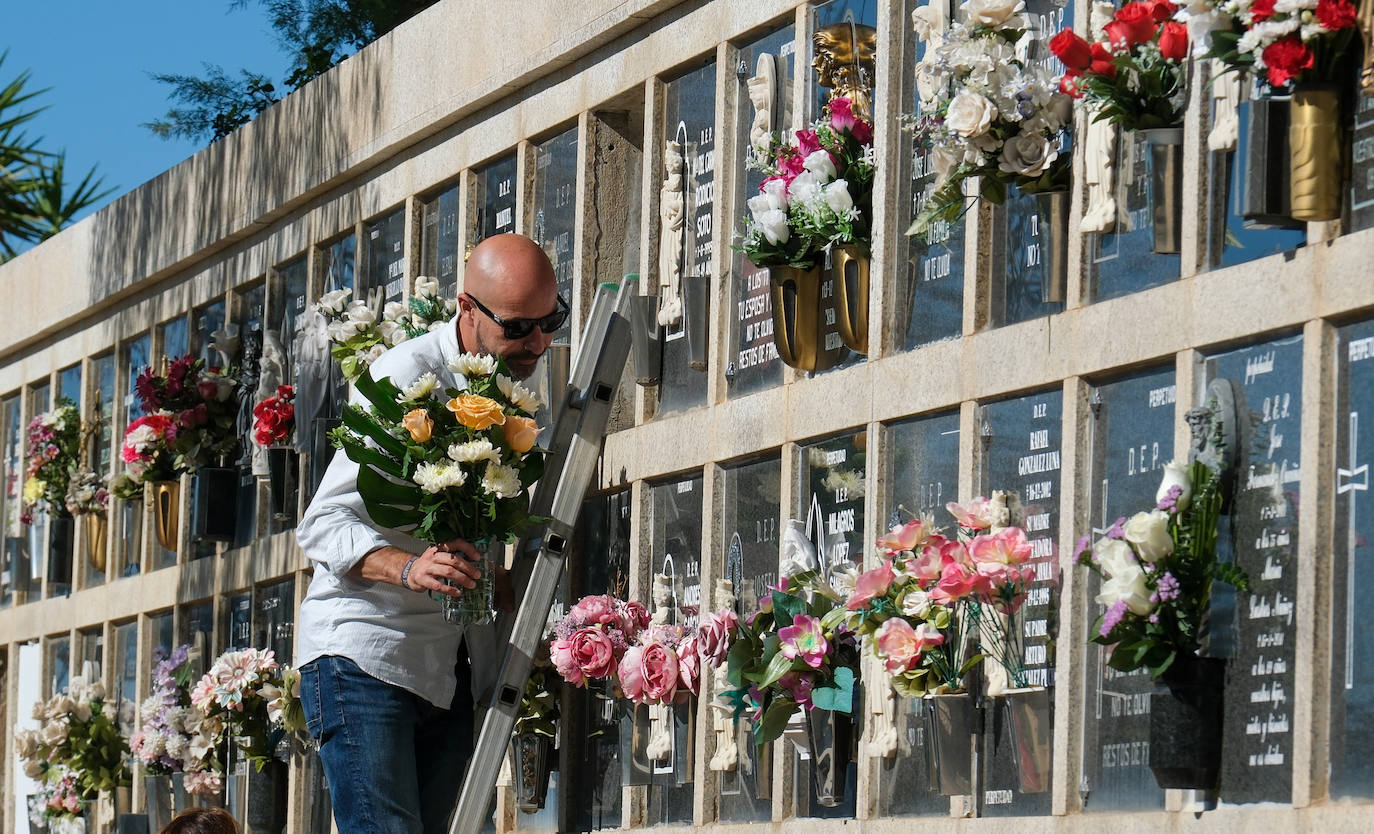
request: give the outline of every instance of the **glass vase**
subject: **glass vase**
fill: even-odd
[[[482,574],[472,589],[463,588],[457,596],[444,594],[438,595],[442,615],[445,621],[460,627],[490,624],[495,618],[495,583],[493,569],[494,562],[493,553],[504,555],[504,541],[482,541],[473,542],[479,554],[478,565]]]

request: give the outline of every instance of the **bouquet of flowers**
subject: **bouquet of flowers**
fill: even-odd
[[[855,678],[858,665],[857,635],[849,629],[844,597],[814,567],[788,576],[738,630],[726,656],[728,689],[720,695],[724,702],[733,708],[736,717],[746,712],[754,727],[756,741],[761,744],[777,739],[794,713],[801,708],[820,708],[847,713],[853,711]]]
[[[76,785],[75,776],[58,765],[49,773],[52,778],[29,799],[28,806],[29,819],[33,826],[40,829],[49,827],[49,822],[79,818],[86,809],[87,801],[83,799]]]
[[[1007,185],[1014,185],[1027,193],[1065,190],[1072,160],[1060,152],[1062,133],[1071,126],[1071,99],[1059,91],[1059,77],[1042,61],[1032,60],[1028,53],[1035,42],[1023,13],[1024,2],[993,2],[970,0],[960,7],[960,18],[949,30],[937,30],[933,16],[917,14],[912,19],[919,37],[929,43],[925,56],[917,63],[916,76],[920,105],[914,126],[919,143],[930,155],[937,175],[933,193],[908,230],[908,234],[926,234],[935,221],[956,221],[965,210],[964,180],[979,177],[981,197],[999,205],[1005,201]]]
[[[189,659],[190,645],[181,645],[169,655],[159,647],[155,652],[156,663],[153,674],[153,691],[141,706],[141,726],[130,738],[130,747],[134,756],[153,774],[185,773],[187,790],[198,795],[211,796],[221,792],[224,765],[217,751],[224,727],[222,718],[209,718],[192,706],[189,690],[193,669]]]
[[[1291,81],[1314,81],[1327,82],[1339,80],[1341,63],[1357,39],[1357,6],[1350,0],[1195,0],[1183,16],[1198,39],[1210,38],[1208,57],[1217,58],[1235,70],[1254,72],[1273,87],[1283,87]]]
[[[1083,100],[1096,112],[1095,120],[1104,120],[1130,131],[1181,126],[1188,93],[1183,71],[1190,46],[1187,25],[1172,19],[1180,7],[1167,0],[1134,0],[1122,6],[1102,28],[1105,39],[1089,43],[1070,29],[1062,30],[1050,40],[1050,49],[1067,67],[1061,89]]]
[[[66,490],[65,505],[69,513],[75,516],[89,513],[103,515],[107,512],[110,495],[104,475],[87,468],[81,468],[72,475]]]
[[[747,201],[750,215],[746,220],[741,249],[756,266],[790,265],[802,269],[814,268],[833,245],[856,244],[866,253],[870,244],[872,216],[872,187],[875,170],[871,125],[853,113],[850,100],[844,96],[830,100],[823,117],[808,129],[797,131],[791,142],[774,133],[766,147],[753,149],[749,165],[766,173],[758,194]]]
[[[648,628],[650,620],[647,610],[638,602],[627,602],[610,595],[591,595],[580,600],[553,626],[549,652],[554,667],[565,681],[577,687],[584,687],[587,680],[614,680],[625,652],[637,639],[641,631]]]
[[[73,402],[65,398],[59,398],[55,408],[34,417],[27,429],[26,457],[28,462],[20,519],[23,524],[32,524],[34,512],[40,502],[46,506],[48,512],[55,516],[65,516],[69,514],[66,503],[68,483],[77,465],[80,442],[80,417]]]
[[[1207,615],[1214,581],[1226,582],[1240,590],[1248,590],[1248,577],[1238,565],[1218,561],[1216,546],[1218,520],[1222,503],[1219,473],[1200,461],[1188,465],[1168,464],[1156,497],[1156,508],[1117,520],[1105,536],[1092,543],[1085,535],[1078,544],[1076,559],[1104,580],[1096,601],[1106,609],[1093,626],[1093,642],[1113,647],[1108,662],[1111,667],[1125,672],[1147,667],[1154,678],[1161,678],[1180,656],[1196,655]]]
[[[402,390],[385,378],[374,381],[366,370],[357,380],[358,390],[370,401],[370,407],[346,406],[342,426],[331,434],[334,444],[361,466],[357,484],[370,516],[379,524],[404,531],[426,542],[439,543],[460,537],[476,542],[512,539],[521,528],[535,520],[529,514],[529,487],[543,471],[543,457],[534,444],[540,430],[533,418],[541,403],[537,395],[512,378],[503,360],[487,355],[462,354],[450,363],[449,370],[466,378],[467,390],[441,389],[434,374],[426,373]]]
[[[272,757],[276,742],[286,733],[298,734],[304,730],[304,719],[299,699],[299,674],[294,670],[281,667],[270,650],[248,649],[223,653],[190,692],[190,703],[207,721],[217,722],[250,761],[261,770]]]
[[[125,433],[122,456],[132,477],[141,482],[175,479],[179,474],[218,462],[231,454],[237,445],[235,391],[237,383],[233,372],[205,366],[204,361],[188,354],[171,362],[164,373],[157,373],[149,366],[136,379],[135,390],[146,415],[131,423]]]
[[[115,702],[107,698],[103,685],[98,681],[88,685],[82,677],[71,679],[69,690],[34,704],[33,717],[41,722],[39,729],[19,731],[16,735],[16,749],[30,778],[54,783],[69,776],[80,797],[93,797],[97,792],[131,784],[131,776],[127,763],[130,751],[117,725],[118,716]]]
[[[259,446],[266,447],[282,444],[289,440],[294,429],[295,412],[294,407],[294,387],[289,385],[279,385],[274,396],[269,397],[256,405],[253,410],[254,421],[254,440]]]
[[[406,303],[392,302],[382,305],[380,298],[369,300],[351,299],[352,289],[335,290],[322,296],[314,308],[327,322],[326,329],[331,345],[331,355],[337,360],[344,375],[349,381],[353,381],[388,349],[405,341],[441,327],[456,314],[456,302],[440,297],[437,279],[419,275],[415,281],[412,293]]]

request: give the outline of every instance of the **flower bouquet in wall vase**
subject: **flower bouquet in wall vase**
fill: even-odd
[[[1352,0],[1197,0],[1188,7],[1188,25],[1206,36],[1207,56],[1218,59],[1231,70],[1253,75],[1277,93],[1291,91],[1289,136],[1290,154],[1290,215],[1298,221],[1329,221],[1341,218],[1345,160],[1347,92],[1356,70],[1351,59],[1359,41],[1359,12]]]
[[[1182,165],[1183,119],[1188,96],[1186,71],[1189,51],[1188,26],[1174,19],[1180,7],[1166,0],[1134,0],[1113,11],[1109,4],[1095,3],[1091,20],[1095,38],[1090,42],[1066,28],[1050,40],[1050,49],[1067,68],[1061,88],[1086,104],[1095,123],[1103,123],[1130,133],[1143,132],[1149,155],[1152,250],[1158,254],[1176,254],[1180,250],[1183,194]]]
[[[841,96],[830,100],[821,119],[809,128],[797,131],[790,141],[774,133],[764,147],[750,147],[750,166],[766,173],[758,194],[750,198],[740,248],[753,264],[770,269],[775,342],[784,363],[804,371],[820,371],[833,367],[844,358],[845,348],[867,354],[868,274],[872,228],[872,189],[875,170],[872,125],[854,113],[849,98]],[[822,284],[832,280],[839,345],[825,338],[830,329],[824,321]]]
[[[1223,500],[1221,475],[1205,463],[1196,460],[1188,465],[1168,464],[1155,507],[1118,521],[1095,543],[1083,537],[1076,560],[1103,579],[1097,599],[1105,610],[1092,626],[1092,641],[1109,647],[1108,666],[1124,672],[1145,668],[1159,685],[1150,702],[1150,766],[1161,788],[1215,790],[1220,773],[1223,696],[1226,660],[1200,655],[1214,582],[1225,582],[1242,591],[1248,588],[1248,578],[1236,564],[1219,561],[1216,546],[1218,520]]]
[[[934,189],[906,232],[926,239],[944,224],[959,222],[978,197],[996,206],[1005,204],[1010,186],[1025,194],[1049,195],[1040,201],[1052,222],[1048,262],[1057,286],[1067,262],[1057,254],[1065,252],[1071,160],[1066,144],[1072,125],[1072,100],[1059,89],[1059,76],[1037,52],[1043,48],[1034,36],[1021,0],[970,0],[959,7],[957,18],[948,29],[937,3],[922,6],[912,15],[916,36],[926,45],[923,57],[916,62],[915,79],[919,102],[913,124],[917,144],[932,162],[935,175]],[[975,198],[965,195],[976,182]]]
[[[435,374],[427,372],[400,389],[388,377],[375,381],[365,368],[354,383],[369,404],[345,406],[342,426],[331,432],[331,441],[359,466],[358,488],[372,521],[428,544],[441,544],[460,537],[485,554],[477,587],[463,590],[458,596],[437,595],[444,619],[461,626],[489,623],[494,617],[494,549],[504,556],[504,545],[537,520],[529,514],[530,487],[543,471],[543,451],[534,445],[540,430],[533,417],[541,404],[538,396],[512,377],[504,361],[492,356],[463,353],[449,362],[449,371],[467,381],[465,390],[442,386]]]
[[[43,512],[48,518],[48,561],[45,575],[50,583],[70,584],[72,580],[72,564],[75,522],[66,499],[71,480],[75,476],[79,461],[81,419],[74,403],[67,398],[59,398],[53,409],[35,416],[26,429],[26,469],[19,520],[26,525],[35,524],[35,512]]]

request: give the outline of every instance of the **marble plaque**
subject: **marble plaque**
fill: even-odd
[[[1173,457],[1177,394],[1173,369],[1148,371],[1095,386],[1092,393],[1092,450],[1089,498],[1092,540],[1102,537],[1118,518],[1153,509],[1162,467]],[[1155,687],[1147,669],[1124,673],[1108,667],[1106,647],[1090,643],[1086,645],[1085,686],[1080,787],[1087,812],[1163,810],[1165,797],[1148,768],[1150,694]],[[1100,580],[1085,568],[1075,568],[1086,583],[1085,618],[1091,624],[1102,612],[1102,606],[1093,601],[1100,588]]]
[[[1244,99],[1238,106],[1239,131],[1236,151],[1232,152],[1212,152],[1207,155],[1214,191],[1221,204],[1214,207],[1220,218],[1209,229],[1209,249],[1214,266],[1228,266],[1243,263],[1277,253],[1295,249],[1306,242],[1305,226],[1283,228],[1244,217],[1247,182],[1265,181],[1265,176],[1253,177],[1250,172],[1266,167],[1267,163],[1262,157],[1267,148],[1252,147],[1249,125],[1254,107],[1250,101]]]
[[[1024,515],[1024,528],[1032,548],[1031,562],[1037,570],[1020,615],[1025,665],[1030,684],[1053,687],[1059,580],[1058,569],[1059,500],[1062,442],[1062,391],[1051,391],[988,404],[984,412],[984,432],[991,432],[986,454],[985,491],[1004,490],[1017,492]],[[989,711],[983,750],[985,758],[983,808],[985,817],[1041,815],[1050,813],[1050,792],[1022,793],[1019,789],[1017,762],[1007,726]]]
[[[574,262],[574,236],[578,150],[577,145],[577,131],[575,127],[536,146],[533,202],[534,218],[531,236],[544,250],[553,265],[559,294],[569,305],[573,303],[576,290]],[[555,342],[561,344],[569,343],[572,318],[555,335]]]
[[[399,209],[364,226],[364,272],[358,293],[360,297],[379,289],[387,302],[400,301],[404,293],[406,264],[405,251],[405,214],[403,209]]]
[[[509,154],[475,173],[476,189],[474,224],[470,247],[493,235],[515,232],[515,193],[514,184],[517,172],[517,162],[514,154]]]
[[[1330,743],[1332,797],[1374,798],[1374,760],[1367,754],[1374,742],[1374,635],[1359,616],[1363,602],[1374,593],[1374,564],[1371,560],[1367,532],[1374,527],[1374,503],[1369,494],[1369,451],[1374,448],[1374,322],[1366,321],[1341,328],[1337,360],[1339,376],[1336,415],[1335,526],[1332,559],[1332,701]]]
[[[733,272],[731,284],[733,307],[730,319],[731,342],[735,347],[734,355],[727,359],[726,376],[731,397],[779,385],[782,381],[783,365],[774,342],[770,286],[768,269],[755,267],[740,251],[732,251],[731,258]],[[735,162],[735,174],[739,189],[735,201],[740,218],[735,225],[741,229],[748,212],[746,201],[757,194],[764,177],[763,172],[747,166],[750,132],[757,116],[748,83],[759,71],[760,64],[772,63],[774,86],[770,114],[773,133],[784,133],[790,128],[792,111],[792,87],[796,64],[795,25],[786,25],[740,49],[736,76],[738,80],[736,127],[736,147],[740,149]]]
[[[1288,802],[1292,798],[1293,740],[1291,725],[1295,679],[1298,581],[1297,542],[1298,483],[1301,469],[1302,340],[1301,336],[1257,344],[1206,358],[1206,380],[1228,379],[1236,383],[1242,437],[1234,497],[1229,516],[1223,516],[1220,549],[1246,571],[1250,580],[1249,594],[1214,593],[1212,653],[1221,655],[1227,647],[1216,643],[1234,633],[1234,652],[1228,669],[1223,735],[1221,794],[1228,802]],[[1225,608],[1234,599],[1234,628]]]
[[[1374,226],[1374,95],[1358,94],[1354,97],[1355,111],[1353,122],[1351,156],[1352,175],[1350,185],[1350,231],[1356,231]]]
[[[1150,192],[1151,162],[1149,147],[1144,133],[1116,130],[1114,153],[1115,177],[1113,194],[1117,209],[1114,230],[1106,234],[1089,234],[1089,268],[1090,298],[1094,301],[1106,300],[1179,280],[1181,265],[1179,254],[1157,254],[1153,252],[1152,205]]]

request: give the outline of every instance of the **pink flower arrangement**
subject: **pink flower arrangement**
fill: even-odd
[[[247,758],[261,768],[273,754],[268,736],[276,727],[291,733],[300,731],[298,692],[299,675],[276,662],[273,650],[250,649],[224,652],[213,664],[210,669],[191,689],[190,700],[192,707],[216,729],[229,734]],[[209,774],[201,778],[208,781],[219,777]]]
[[[805,614],[800,614],[794,617],[792,625],[779,629],[778,636],[780,641],[779,649],[783,656],[793,659],[800,659],[813,669],[820,668],[825,661],[827,653],[830,647],[819,619]]]
[[[701,618],[697,631],[698,649],[702,661],[713,668],[717,668],[725,659],[739,626],[739,621],[735,611],[723,608],[720,612],[709,612]]]
[[[202,360],[187,355],[171,362],[164,373],[157,373],[149,366],[137,378],[135,389],[146,415],[132,422],[126,430],[121,454],[131,476],[138,482],[175,479],[181,473],[216,463],[234,450],[237,444],[236,421],[238,408],[235,395],[237,382],[232,373],[214,367],[206,369]]]

